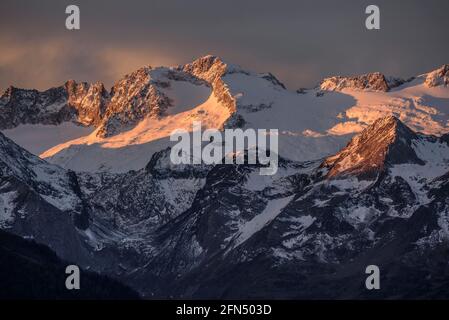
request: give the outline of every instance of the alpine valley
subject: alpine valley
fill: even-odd
[[[407,80],[375,73],[356,76],[337,76],[324,79],[315,88],[290,91],[271,73],[253,73],[214,56],[205,56],[183,66],[154,68],[147,66],[127,75],[108,91],[102,83],[88,84],[70,80],[59,87],[41,91],[9,87],[0,98],[0,252],[0,269],[7,270],[14,260],[14,270],[29,270],[28,263],[37,261],[42,269],[57,270],[64,260],[74,263],[87,272],[97,287],[112,288],[114,298],[120,290],[125,298],[134,297],[134,290],[143,298],[224,298],[228,299],[263,298],[310,299],[449,298],[449,64]],[[201,121],[203,128],[279,129],[279,168],[274,176],[261,176],[259,164],[175,165],[170,160],[170,133],[177,129],[192,130],[193,121]],[[381,290],[366,290],[367,265],[379,265]],[[108,289],[87,291],[79,297],[89,297]],[[2,288],[5,292],[18,285],[11,280]]]

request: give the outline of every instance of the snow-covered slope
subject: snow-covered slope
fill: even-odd
[[[3,130],[2,133],[6,136],[14,140],[18,144],[35,155],[39,155],[49,149],[66,142],[90,135],[95,129],[93,126],[84,126],[71,122],[66,121],[58,125],[32,124],[22,124],[10,129]]]
[[[11,181],[7,181],[8,177],[14,177],[27,185],[34,192],[45,201],[62,211],[69,210],[80,206],[81,202],[78,196],[72,187],[73,183],[73,177],[65,170],[57,166],[50,164],[43,160],[33,155],[16,145],[10,140],[0,133],[0,163],[1,181],[6,183],[2,184],[2,188],[8,188]],[[18,201],[21,199],[10,199],[10,201]],[[15,207],[10,205],[10,209]]]
[[[203,130],[210,128],[220,128],[229,116],[228,110],[224,108],[217,108],[217,101],[215,96],[211,95],[205,102],[187,111],[171,114],[159,119],[155,119],[151,117],[145,118],[130,130],[105,138],[97,135],[99,128],[87,136],[58,145],[44,152],[40,156],[52,162],[77,171],[99,171],[122,172],[141,169],[148,163],[154,153],[174,144],[168,140],[171,132],[180,129],[192,131],[192,121],[201,121]]]
[[[142,68],[118,81],[109,94],[101,113],[101,119],[91,122],[95,129],[91,133],[74,139],[66,138],[57,139],[58,144],[41,153],[41,157],[64,167],[80,171],[103,171],[122,172],[141,168],[150,160],[153,153],[170,146],[169,135],[175,129],[191,129],[192,121],[202,120],[204,128],[240,127],[247,128],[279,129],[279,154],[285,158],[300,161],[313,160],[335,153],[345,145],[354,134],[361,131],[380,117],[393,114],[413,130],[429,134],[439,135],[449,132],[449,88],[447,84],[447,66],[406,81],[376,73],[352,77],[333,77],[323,80],[318,88],[296,92],[287,90],[284,85],[270,73],[262,74],[251,72],[213,56],[205,56],[187,65],[169,68]],[[23,136],[17,137],[17,131],[5,131],[6,135],[25,146],[31,145]],[[44,141],[41,146],[49,146],[48,142]],[[32,151],[44,148],[35,146]]]

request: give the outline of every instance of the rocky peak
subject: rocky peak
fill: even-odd
[[[216,81],[226,73],[229,66],[225,63],[218,57],[212,55],[208,55],[197,59],[191,63],[186,65],[182,67],[182,70],[199,78],[205,80],[210,83],[214,83]]]
[[[227,84],[222,79],[227,73],[244,72],[237,66],[228,64],[218,57],[211,55],[207,55],[196,60],[191,63],[181,67],[183,71],[208,82],[212,86],[214,95],[220,103],[221,102],[233,114],[237,109],[235,100],[228,88]]]
[[[389,76],[390,77],[386,77],[386,81],[389,88],[390,89],[392,89],[400,86],[406,83],[410,82],[416,78],[414,77],[412,77],[405,79],[402,78]]]
[[[107,104],[108,103],[109,95],[102,82],[97,82],[93,84],[89,84],[85,82],[77,83],[74,80],[70,80],[65,83],[64,87],[67,92],[68,105],[77,111],[77,121],[85,125],[96,125],[100,123]]]
[[[70,121],[73,117],[73,112],[67,104],[67,95],[63,87],[52,88],[42,92],[35,90],[21,89],[10,86],[5,92],[0,100],[0,129],[8,129],[13,128],[19,125],[28,123],[32,124],[36,123],[49,124],[58,124],[64,121]]]
[[[441,67],[431,72],[426,75],[425,84],[429,87],[434,87],[442,85],[444,86],[448,86],[449,84],[449,64],[446,64]]]
[[[354,137],[344,149],[335,155],[327,158],[321,166],[328,169],[327,178],[332,178],[351,175],[369,179],[376,177],[378,173],[382,171],[390,165],[405,163],[414,163],[423,164],[423,161],[418,158],[412,146],[412,141],[420,138],[415,133],[394,116],[389,116],[379,119],[360,133]]]
[[[6,129],[13,128],[21,124],[59,124],[65,121],[73,121],[86,125],[97,124],[101,118],[104,107],[107,103],[108,95],[102,83],[89,84],[84,82],[78,83],[72,80],[66,82],[63,86],[55,87],[44,91],[21,89],[10,86],[2,96],[0,100],[0,129]]]
[[[336,76],[324,79],[320,84],[320,90],[336,91],[340,91],[344,89],[366,90],[377,91],[381,91],[385,92],[390,90],[387,80],[384,75],[378,72],[376,72],[352,77],[348,77]]]
[[[207,55],[197,59],[191,63],[183,66],[178,67],[180,70],[204,80],[213,85],[216,81],[220,81],[222,77],[227,74],[240,73],[248,75],[254,75],[262,78],[270,82],[276,86],[286,89],[285,85],[278,80],[272,73],[254,74],[250,72],[243,70],[240,66],[224,62],[221,58],[211,55]]]
[[[17,88],[13,86],[9,86],[4,92],[0,98],[3,100],[4,99],[9,99],[15,95],[20,89]]]
[[[125,127],[134,125],[145,117],[157,117],[162,116],[164,112],[172,103],[170,99],[159,89],[170,86],[170,84],[165,76],[165,81],[162,74],[166,74],[167,68],[158,68],[154,69],[148,66],[148,67],[141,68],[132,73],[127,75],[115,84],[111,91],[111,98],[106,110],[97,135],[103,137],[111,136],[117,133]]]

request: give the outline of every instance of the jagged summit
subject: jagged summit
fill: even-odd
[[[159,89],[170,86],[166,79],[164,82],[161,75],[162,70],[153,68],[146,66],[126,75],[113,86],[111,90],[111,97],[108,103],[102,120],[97,135],[103,137],[109,136],[119,132],[123,127],[135,124],[146,116],[153,117],[161,116],[166,109],[171,105],[171,100]]]
[[[5,92],[0,99],[0,129],[5,129],[12,128],[20,124],[48,124],[57,125],[67,121],[74,121],[86,125],[95,125],[100,121],[106,102],[108,98],[108,94],[101,82],[90,84],[84,82],[78,83],[73,80],[69,80],[64,85],[43,91],[39,91],[34,89],[21,89],[10,86]]]
[[[0,99],[6,98],[5,99],[10,97],[17,88],[11,85],[7,87],[4,91],[0,97]]]
[[[160,67],[154,68],[147,66],[127,75],[115,84],[111,91],[111,98],[106,109],[103,120],[97,133],[97,137],[108,137],[128,129],[144,119],[152,118],[157,119],[170,114],[170,109],[176,105],[176,101],[169,95],[175,95],[179,92],[185,91],[185,88],[176,89],[180,83],[189,84],[192,91],[199,87],[208,87],[219,102],[231,112],[235,111],[235,102],[222,79],[227,74],[234,72],[244,72],[237,66],[226,64],[217,56],[207,55],[183,66],[171,67]]]
[[[219,77],[221,77],[227,74],[237,73],[250,74],[254,74],[248,70],[244,70],[241,66],[234,64],[230,63],[218,56],[214,55],[206,55],[201,57],[194,60],[193,62],[178,67],[176,68],[181,69],[187,73],[194,75],[207,81],[212,83]]]
[[[221,78],[227,75],[231,74],[240,73],[245,75],[250,76],[260,77],[271,82],[271,83],[284,89],[286,89],[285,85],[281,82],[271,73],[255,73],[245,70],[239,65],[231,64],[225,61],[221,58],[217,56],[211,55],[207,55],[197,59],[191,63],[179,67],[184,71],[188,73],[196,76],[209,82],[213,84]]]
[[[358,76],[348,77],[336,76],[324,79],[320,84],[320,89],[330,91],[340,91],[344,89],[368,90],[377,91],[381,91],[386,92],[390,90],[390,87],[385,76],[378,72],[365,74]]]
[[[418,158],[412,146],[412,140],[418,139],[417,135],[394,116],[390,115],[379,119],[353,138],[345,148],[335,155],[328,158],[323,162],[322,167],[328,168],[327,178],[332,178],[350,175],[357,176],[363,178],[372,178],[389,165],[407,163],[412,163],[423,164],[423,161]]]
[[[191,63],[178,67],[185,72],[193,75],[212,83],[225,74],[228,66],[223,60],[216,56],[210,55],[206,55],[195,60]]]
[[[446,64],[433,71],[426,74],[425,77],[425,84],[429,87],[434,87],[442,85],[444,86],[448,86],[449,84],[449,64]]]
[[[399,77],[387,76],[379,72],[373,72],[360,75],[350,76],[334,76],[323,79],[319,85],[319,89],[327,91],[341,91],[345,89],[365,91],[370,91],[387,92],[394,88],[398,87],[415,79],[417,77],[412,77],[405,79]],[[435,70],[420,76],[418,76],[424,78],[424,82],[427,87],[433,87],[441,85],[449,85],[449,65],[443,65],[443,66]]]
[[[65,90],[67,93],[67,103],[69,107],[73,108],[76,115],[76,121],[86,126],[93,125],[98,125],[101,121],[105,111],[107,103],[109,99],[109,94],[103,83],[98,81],[92,84],[84,82],[78,83],[74,80],[69,80],[64,85]]]

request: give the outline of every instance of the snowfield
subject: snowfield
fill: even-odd
[[[69,122],[65,122],[59,125],[26,124],[23,124],[11,129],[3,130],[2,133],[15,142],[35,155],[39,155],[43,152],[57,145],[83,137],[87,136],[93,132],[95,128],[91,127],[86,127]]]

